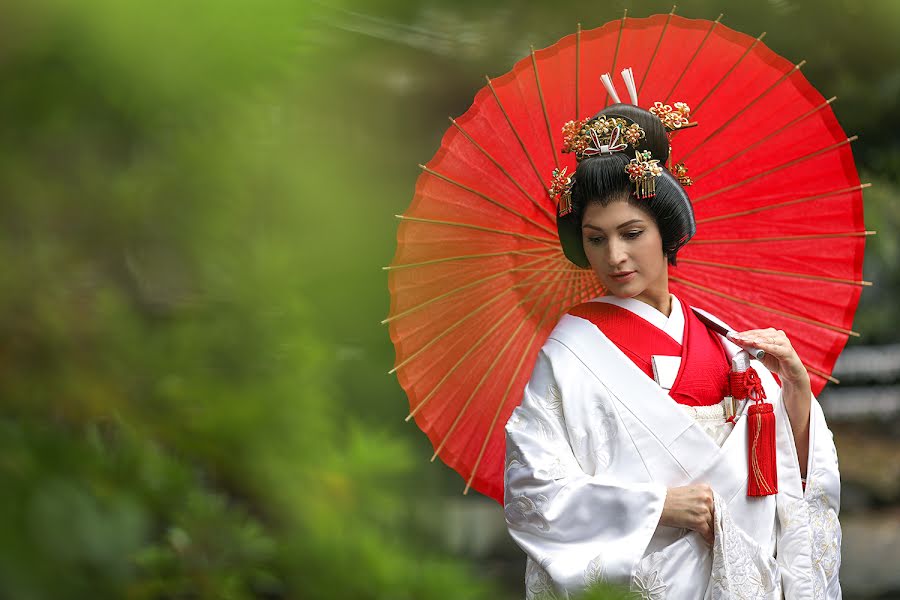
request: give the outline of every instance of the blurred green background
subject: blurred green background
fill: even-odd
[[[2,335],[0,350],[0,598],[521,598],[525,555],[474,547],[456,511],[463,482],[443,465],[427,463],[432,447],[413,425],[402,422],[409,405],[390,370],[394,354],[383,320],[389,307],[386,272],[396,241],[396,220],[412,198],[418,167],[432,156],[451,116],[463,114],[487,75],[500,76],[523,56],[572,32],[577,22],[590,29],[628,13],[638,17],[672,9],[668,2],[354,1],[8,0],[0,5],[0,292]],[[767,31],[766,44],[792,61],[809,60],[803,72],[827,96],[840,96],[834,109],[848,133],[861,135],[854,149],[863,179],[876,184],[866,192],[866,225],[880,233],[868,241],[865,278],[877,283],[864,291],[854,328],[863,334],[857,345],[900,342],[898,224],[900,220],[900,2],[825,0],[688,1],[679,4],[679,15],[713,19],[723,11],[725,25],[750,34]],[[502,531],[502,511],[471,496],[461,500]]]

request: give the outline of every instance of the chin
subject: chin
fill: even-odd
[[[623,285],[615,283],[604,282],[607,294],[621,298],[632,298],[640,294],[641,290],[639,287],[627,284]]]

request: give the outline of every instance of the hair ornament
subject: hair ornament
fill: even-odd
[[[616,90],[612,82],[611,77],[609,73],[605,73],[600,76],[603,85],[609,95],[616,104],[621,102]]]
[[[569,121],[562,127],[563,139],[562,152],[567,153],[574,152],[578,162],[587,157],[627,150],[628,145],[635,147],[640,145],[641,140],[647,136],[645,132],[637,123],[631,123],[624,118],[602,116],[595,119],[585,119],[577,121]]]
[[[648,111],[657,116],[662,122],[669,133],[688,125],[690,121],[690,108],[685,102],[675,102],[673,106],[656,101]]]
[[[567,166],[561,170],[557,168],[553,170],[551,184],[549,190],[549,196],[557,201],[557,215],[560,217],[567,215],[573,210],[571,199],[571,189],[574,182],[573,177],[566,174]]]
[[[688,174],[688,170],[684,163],[678,163],[671,167],[670,171],[672,174],[679,182],[684,187],[690,186],[694,183]]]
[[[630,67],[622,69],[621,74],[627,88],[632,105],[638,106],[638,101],[637,90],[633,74],[632,68]]]
[[[630,180],[635,183],[635,196],[641,199],[646,199],[654,197],[656,193],[656,179],[662,172],[662,168],[659,164],[659,160],[653,159],[650,151],[636,151],[636,155],[625,168]]]

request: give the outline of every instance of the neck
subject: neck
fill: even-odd
[[[633,298],[649,305],[668,317],[671,313],[672,307],[671,297],[668,288],[667,276],[662,284],[656,288],[648,288]]]

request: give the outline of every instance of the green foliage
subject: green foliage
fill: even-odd
[[[388,371],[393,357],[387,330],[377,324],[389,311],[384,266],[394,251],[397,214],[411,199],[417,168],[435,150],[449,114],[464,112],[484,73],[502,74],[533,44],[549,45],[582,21],[587,28],[619,16],[621,6],[539,5],[393,2],[357,7],[283,0],[160,2],[16,0],[0,5],[0,328],[0,510],[0,597],[8,598],[495,598],[499,588],[442,551],[435,527],[410,517],[463,486],[450,470],[427,463],[431,445],[412,425],[403,423],[407,400]],[[859,330],[896,341],[897,321],[897,151],[894,136],[898,75],[895,5],[884,2],[840,20],[813,2],[734,3],[725,22],[744,31],[769,30],[771,47],[793,58],[809,58],[811,79],[827,94],[843,95],[837,114],[867,144],[860,157],[876,186],[867,192],[867,226],[882,231],[871,243],[866,275],[881,285],[864,293]],[[715,18],[720,4],[698,0],[678,8],[682,14]],[[650,2],[631,9],[634,15],[670,8]],[[521,578],[511,594],[521,596]]]
[[[337,342],[321,329],[306,285],[317,204],[308,201],[306,172],[295,167],[306,155],[299,112],[288,112],[314,76],[297,71],[297,48],[307,8],[273,1],[251,10],[241,2],[76,4],[60,1],[33,6],[20,3],[3,7],[0,107],[4,114],[0,152],[2,286],[0,322],[4,331],[0,479],[7,523],[0,538],[0,596],[15,598],[232,598],[283,597],[400,598],[487,597],[493,589],[429,546],[434,542],[405,523],[409,506],[402,495],[413,487],[411,450],[404,440],[364,424],[334,385]]]

